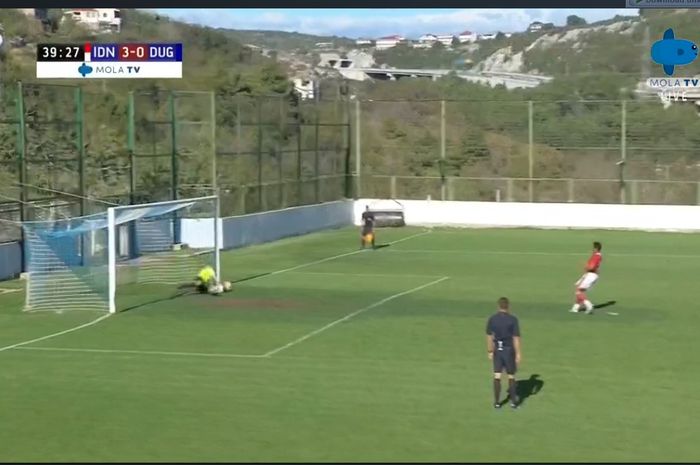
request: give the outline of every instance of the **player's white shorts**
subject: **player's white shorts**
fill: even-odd
[[[577,289],[581,289],[586,290],[590,289],[595,283],[598,279],[598,274],[591,272],[586,272],[575,284]]]

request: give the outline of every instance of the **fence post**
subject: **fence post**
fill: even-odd
[[[441,183],[441,199],[442,201],[446,200],[446,182],[444,170],[444,165],[446,154],[446,103],[444,99],[441,102],[440,132],[440,149]]]
[[[696,204],[699,205],[700,205],[700,183],[699,181],[696,185],[697,189],[696,200]]]
[[[360,125],[361,117],[361,104],[358,96],[355,102],[355,174],[356,188],[355,195],[358,200],[361,196],[361,123]]]
[[[283,181],[283,159],[284,155],[282,149],[282,141],[284,137],[285,129],[284,97],[280,95],[279,118],[279,135],[277,145],[278,167],[278,209],[284,208],[286,206],[284,197],[285,191]]]
[[[625,204],[626,202],[626,193],[624,173],[626,161],[626,153],[627,149],[626,142],[626,100],[623,99],[621,102],[621,143],[620,148],[621,152],[620,169],[620,203]]]
[[[210,101],[211,138],[212,162],[212,185],[214,192],[218,192],[218,184],[217,151],[217,134],[216,111],[216,97],[214,91],[209,91]]]
[[[170,90],[169,96],[169,100],[171,132],[171,178],[172,200],[178,200],[179,180],[179,166],[178,161],[177,134],[176,107],[175,92]],[[174,244],[180,244],[181,240],[179,215],[175,211],[173,215],[174,220],[173,225]]]
[[[314,144],[315,148],[315,158],[314,162],[315,180],[315,203],[320,203],[320,165],[319,142],[319,132],[320,128],[319,125],[320,121],[319,108],[319,101],[317,100],[315,104],[315,140]]]
[[[172,199],[177,201],[178,195],[178,167],[177,144],[177,131],[176,114],[175,95],[174,91],[170,91],[169,96],[169,105],[171,133],[171,179]]]
[[[349,90],[346,83],[345,92],[345,101],[344,124],[345,137],[344,137],[346,145],[345,150],[345,196],[347,199],[354,197],[351,192],[352,188],[351,165],[351,157],[352,153],[351,149],[352,143],[351,120],[351,109],[349,95]]]
[[[528,186],[528,194],[529,202],[534,202],[534,187],[533,183],[534,173],[534,125],[533,117],[534,113],[534,105],[531,99],[528,103],[528,175],[529,179]]]
[[[86,213],[86,199],[87,195],[86,188],[86,178],[85,173],[86,153],[84,139],[84,123],[83,92],[81,87],[77,87],[75,90],[75,102],[76,124],[76,143],[78,151],[79,175],[79,190],[81,198],[80,201],[80,216],[84,216]]]
[[[258,97],[256,100],[257,106],[257,140],[258,144],[257,149],[257,180],[258,202],[258,211],[263,211],[263,184],[262,166],[263,162],[262,155],[263,140],[262,127],[262,98]]]
[[[26,207],[28,199],[27,184],[27,167],[26,160],[27,144],[25,114],[23,88],[22,81],[17,81],[17,96],[18,128],[17,155],[18,153],[20,192],[20,221],[23,222],[27,220],[27,214]],[[25,237],[24,228],[21,228],[21,239],[22,243],[21,252],[21,268],[23,272],[26,271]]]
[[[134,92],[130,91],[128,96],[127,137],[127,148],[130,167],[129,170],[129,203],[133,205],[135,202],[136,180],[135,151],[135,109]]]
[[[297,121],[297,191],[297,205],[304,205],[305,203],[303,200],[303,183],[302,179],[303,173],[302,145],[302,110],[300,106],[298,110],[299,114]]]
[[[390,195],[392,199],[396,199],[397,198],[396,187],[396,177],[397,176],[393,175],[390,178]]]

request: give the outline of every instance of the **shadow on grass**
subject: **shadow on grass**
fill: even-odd
[[[233,281],[232,280],[232,284],[240,283],[259,278],[273,274],[273,272],[264,272],[266,273],[261,273],[254,275],[249,276]]]
[[[613,306],[617,303],[615,300],[612,300],[607,302],[595,305],[594,306],[593,308],[596,309],[600,309],[608,307]]]
[[[189,285],[187,289],[180,285],[179,292],[170,296],[157,298],[131,306],[125,308],[119,311],[119,313],[122,313],[150,306],[151,305],[177,299],[185,296],[197,294],[199,293],[195,290],[193,290]]]
[[[521,405],[530,397],[539,393],[542,389],[544,385],[544,381],[540,379],[540,374],[532,374],[529,379],[521,380],[516,381],[516,392]],[[505,405],[510,399],[509,395],[503,402]]]
[[[384,248],[389,247],[392,245],[390,244],[378,244],[380,245],[376,245],[375,248],[377,250]]]

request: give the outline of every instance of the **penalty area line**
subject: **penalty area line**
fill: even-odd
[[[304,341],[329,329],[338,324],[351,319],[360,314],[380,306],[390,301],[409,294],[414,293],[447,280],[450,277],[443,277],[438,279],[402,292],[395,294],[359,309],[349,314],[326,325],[304,335],[282,346],[272,350],[263,355],[269,357],[294,346]]]

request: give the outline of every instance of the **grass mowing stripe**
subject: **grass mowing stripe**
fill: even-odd
[[[105,314],[94,320],[84,324],[62,331],[45,336],[26,341],[11,345],[0,348],[0,352],[10,349],[16,348],[41,341],[52,338],[69,333],[94,325],[107,318],[112,314]]]
[[[20,350],[47,351],[62,352],[104,353],[109,354],[124,354],[147,355],[175,356],[192,357],[227,358],[264,358],[264,355],[244,354],[209,353],[185,352],[155,351],[130,350],[118,349],[101,349],[79,348],[36,347],[16,347],[13,349]]]
[[[344,321],[346,321],[362,313],[382,305],[385,303],[408,294],[416,292],[449,279],[449,277],[443,277],[428,283],[388,297],[355,311],[343,317],[332,322],[280,347],[270,351],[264,355],[268,357],[287,349],[304,341]]]
[[[366,277],[393,278],[436,278],[441,277],[441,275],[415,274],[402,274],[398,273],[394,274],[366,273],[354,273],[332,272],[323,272],[301,271],[293,271],[289,274],[309,275],[328,276]]]
[[[358,249],[353,251],[344,253],[305,263],[291,267],[250,278],[244,282],[247,282],[279,274],[297,270],[303,268],[350,256],[360,253],[367,249]],[[389,245],[393,245],[418,237],[425,235],[430,234],[430,230],[414,234],[388,243]]]
[[[464,250],[426,249],[395,249],[385,251],[385,253],[412,253],[421,254],[480,255],[516,255],[554,256],[587,256],[587,253],[565,252],[549,252],[527,251],[494,251]],[[606,253],[605,256],[617,257],[658,258],[700,258],[700,255],[660,254],[645,254],[623,253]]]

